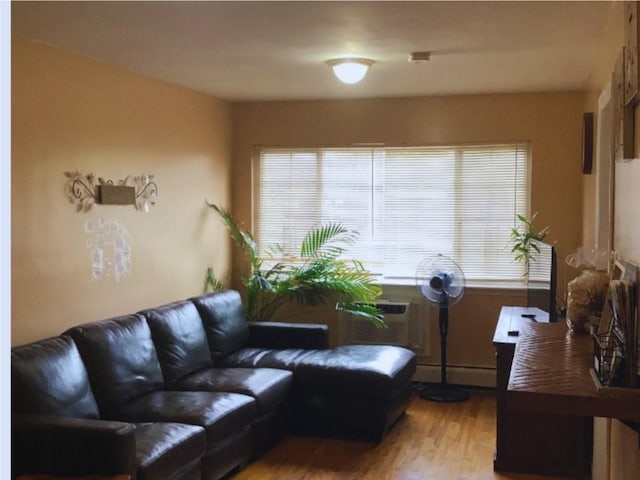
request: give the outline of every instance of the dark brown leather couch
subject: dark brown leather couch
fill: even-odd
[[[12,349],[12,474],[97,475],[127,474],[137,480],[216,480],[238,469],[278,441],[287,431],[363,437],[380,442],[393,423],[402,415],[409,401],[411,377],[416,369],[414,353],[401,347],[353,345],[328,349],[328,331],[324,325],[245,322],[240,295],[232,290],[179,301],[133,314],[73,327],[62,335]]]

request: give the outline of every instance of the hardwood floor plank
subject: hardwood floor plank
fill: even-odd
[[[416,396],[412,400],[405,416],[400,419],[381,444],[359,441],[289,436],[244,470],[233,476],[233,480],[483,480],[564,480],[558,477],[493,472],[493,456],[495,445],[495,394],[490,391],[473,391],[469,401],[449,404],[425,401]]]

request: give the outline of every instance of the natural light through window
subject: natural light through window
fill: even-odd
[[[516,213],[528,214],[529,146],[526,142],[494,145],[466,145],[462,146],[290,149],[263,148],[258,153],[255,165],[255,229],[259,246],[281,244],[295,252],[308,229],[323,223],[338,222],[359,232],[358,242],[348,252],[349,257],[360,260],[384,282],[413,283],[417,264],[426,256],[439,253],[452,257],[463,269],[468,280],[482,282],[512,282],[522,280],[523,266],[513,261],[509,245],[509,235]]]

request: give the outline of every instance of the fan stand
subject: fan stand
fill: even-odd
[[[448,299],[445,299],[440,302],[439,309],[439,326],[441,341],[441,380],[440,384],[426,385],[419,391],[419,396],[423,399],[436,402],[449,403],[466,401],[470,397],[470,393],[453,385],[448,384],[446,376],[447,370],[447,345],[448,323]]]

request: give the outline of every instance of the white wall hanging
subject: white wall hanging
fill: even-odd
[[[90,218],[85,221],[84,227],[87,237],[86,244],[88,249],[91,265],[91,275],[94,280],[101,280],[107,277],[112,277],[118,282],[122,279],[130,276],[132,267],[131,238],[129,233],[120,221],[101,218]]]

